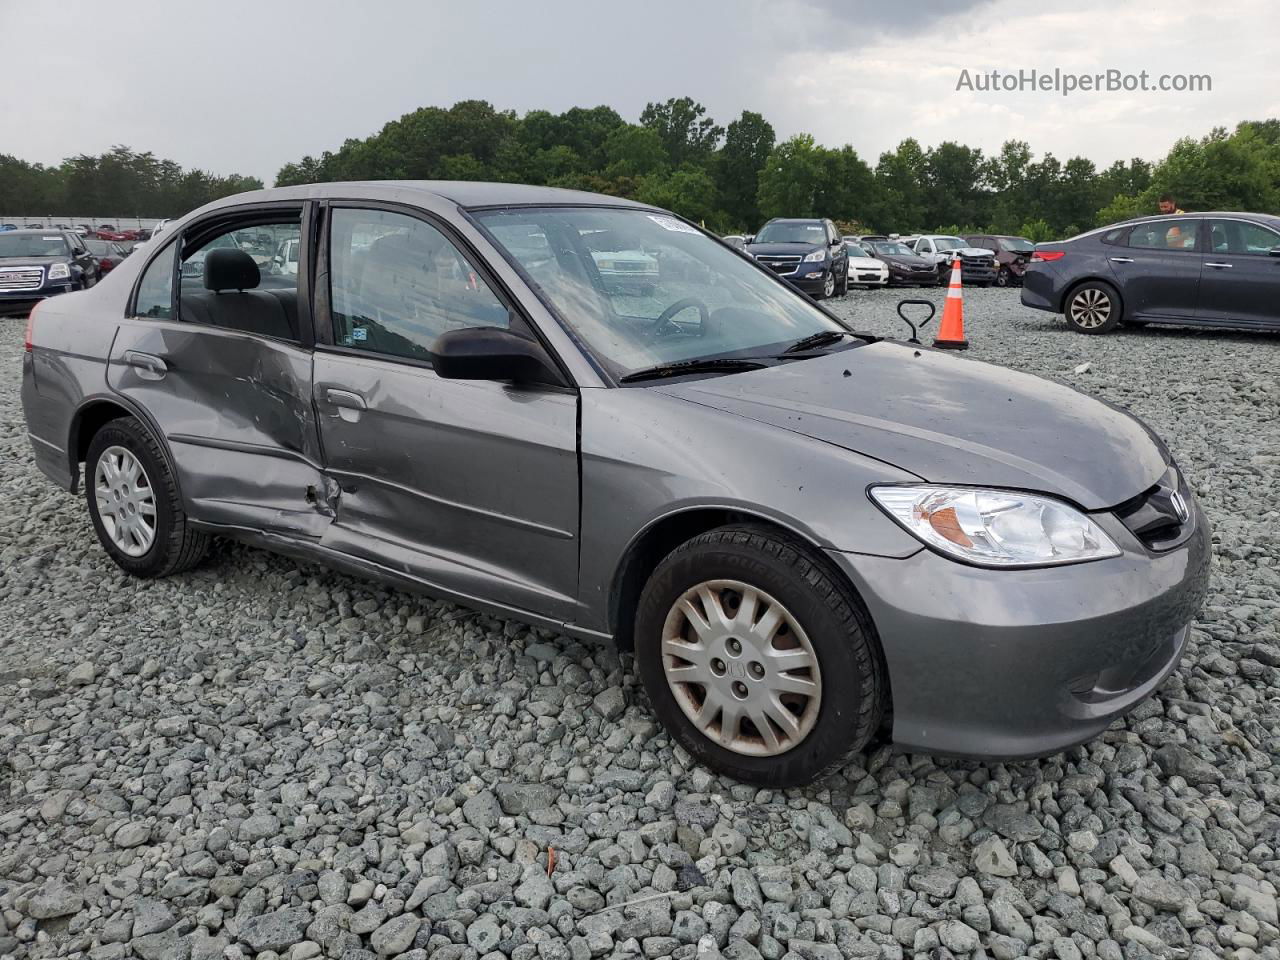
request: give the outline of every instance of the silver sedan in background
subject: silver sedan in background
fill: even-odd
[[[91,291],[46,300],[31,316],[21,395],[37,466],[60,487],[82,493],[104,551],[123,569],[142,578],[175,574],[199,563],[212,536],[230,537],[632,651],[655,712],[681,746],[708,766],[748,782],[789,786],[821,777],[883,732],[908,749],[1012,758],[1052,752],[1094,736],[1152,692],[1176,665],[1207,586],[1210,530],[1163,443],[1134,417],[1063,386],[969,359],[858,334],[767,270],[669,212],[611,197],[511,184],[387,182],[284,187],[223,199],[174,222]],[[270,271],[235,237],[262,236],[297,245],[297,270]]]

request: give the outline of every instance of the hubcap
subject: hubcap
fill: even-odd
[[[1098,288],[1089,288],[1079,292],[1073,297],[1070,308],[1072,321],[1082,328],[1093,329],[1101,326],[1109,319],[1112,308],[1110,297]]]
[[[822,689],[818,659],[805,632],[788,610],[772,596],[747,584],[729,579],[701,583],[682,594],[666,617],[661,643],[664,673],[671,690],[685,715],[704,735],[726,749],[748,756],[775,756],[796,747],[813,729],[819,712]]]
[[[124,447],[112,446],[105,450],[99,459],[95,471],[95,494],[99,516],[108,535],[117,548],[130,557],[140,557],[149,550],[155,538],[156,509],[153,491],[144,469],[136,457]]]
[[[835,293],[836,283],[834,272],[828,273],[828,275],[824,283],[824,296],[829,297]]]

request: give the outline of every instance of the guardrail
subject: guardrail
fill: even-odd
[[[103,224],[109,224],[118,229],[149,229],[159,222],[161,218],[144,218],[134,217],[50,215],[46,217],[32,216],[10,216],[0,213],[0,225],[13,224],[20,229],[35,227],[56,229],[60,225],[70,229],[86,224],[96,230]]]

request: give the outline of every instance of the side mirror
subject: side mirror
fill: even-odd
[[[446,379],[510,381],[520,383],[539,383],[560,385],[564,382],[540,344],[529,338],[498,327],[473,327],[448,331],[438,336],[432,346],[433,367],[437,375]]]

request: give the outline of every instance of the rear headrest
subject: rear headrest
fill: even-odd
[[[243,290],[256,288],[260,281],[260,272],[256,263],[250,255],[243,250],[228,248],[217,248],[207,252],[203,267],[203,283],[205,288],[217,292],[228,290]]]

